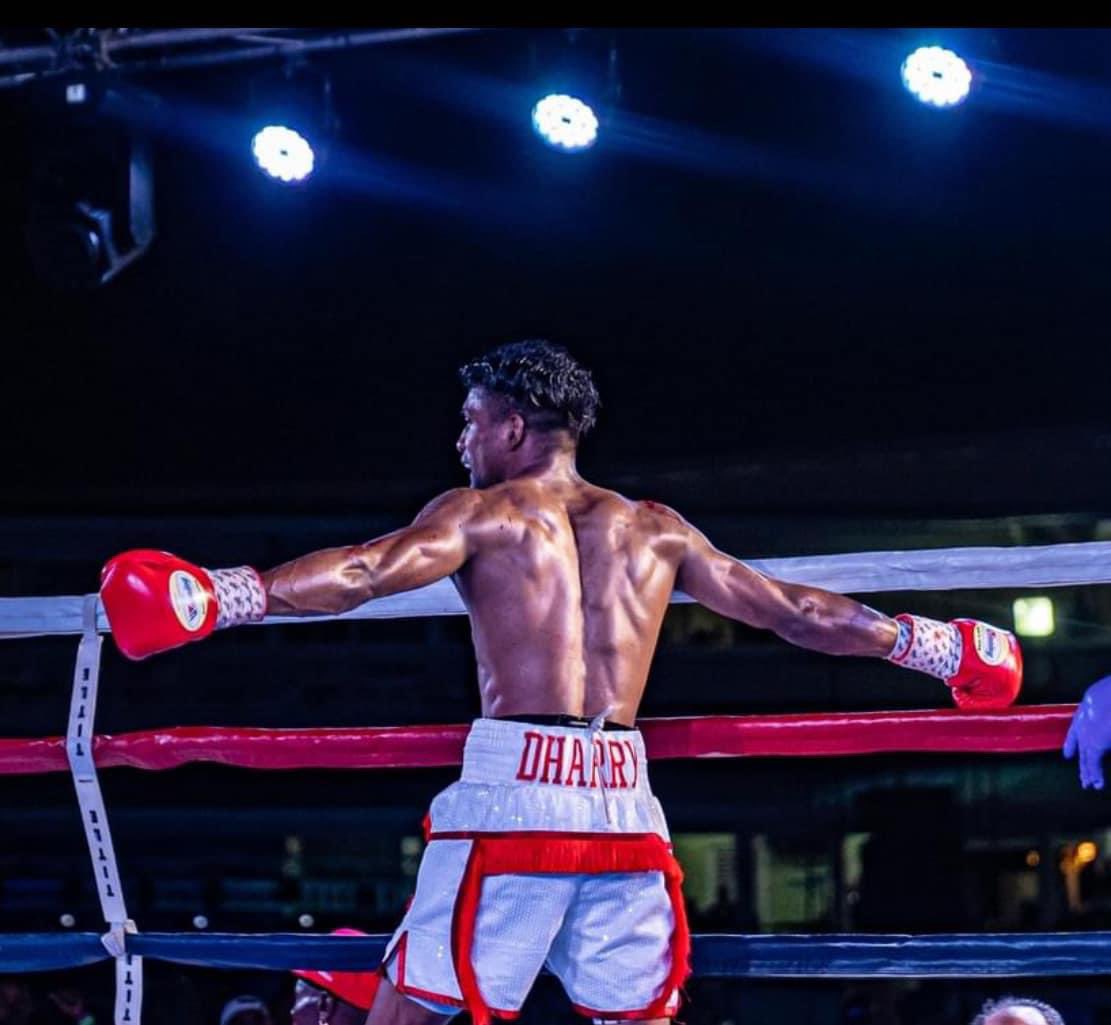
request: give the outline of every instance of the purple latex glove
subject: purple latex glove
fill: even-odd
[[[1085,691],[1071,722],[1063,749],[1064,757],[1070,758],[1079,751],[1079,767],[1081,783],[1084,788],[1104,789],[1104,777],[1101,762],[1103,756],[1111,747],[1111,676],[1107,676],[1093,684]]]

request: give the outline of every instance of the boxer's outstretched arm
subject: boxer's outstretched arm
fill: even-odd
[[[769,629],[793,644],[830,654],[883,657],[902,667],[919,671],[945,681],[958,708],[969,710],[1002,709],[1017,698],[1022,682],[1022,651],[1012,633],[976,620],[958,618],[948,623],[903,613],[893,619],[847,597],[817,588],[773,579],[714,548],[706,538],[670,510],[664,510],[678,530],[679,550],[676,586],[712,610],[754,626]]]
[[[469,527],[482,502],[479,491],[463,488],[444,493],[426,506],[411,525],[360,545],[322,550],[298,558],[260,574],[267,596],[267,613],[283,615],[337,614],[353,609],[369,599],[421,587],[456,572],[469,557]]]
[[[848,597],[817,588],[774,579],[715,548],[699,531],[682,521],[686,529],[685,549],[679,566],[676,586],[698,602],[720,614],[755,627],[769,629],[793,644],[830,654],[885,657],[891,653],[898,636],[896,621]]]

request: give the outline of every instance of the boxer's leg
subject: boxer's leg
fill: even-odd
[[[436,1010],[398,992],[387,977],[382,977],[366,1021],[366,1025],[440,1025],[449,1021],[455,1014],[459,1013],[458,1009],[444,1007]]]

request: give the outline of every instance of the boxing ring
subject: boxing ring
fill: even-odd
[[[173,727],[106,736],[94,734],[102,635],[110,630],[96,595],[0,599],[0,640],[59,635],[80,636],[66,736],[0,740],[0,775],[70,772],[74,783],[106,929],[105,933],[0,933],[0,973],[54,970],[114,960],[116,973],[115,1022],[134,1025],[141,1019],[143,958],[219,968],[364,970],[379,963],[387,938],[293,934],[180,934],[140,932],[128,915],[97,771],[123,765],[152,772],[202,760],[254,770],[419,768],[460,764],[466,725],[340,729],[276,729]],[[695,977],[765,978],[1053,976],[1111,974],[1111,932],[954,934],[695,935],[692,958]],[[919,711],[661,718],[640,721],[649,758],[818,757],[906,752],[1011,754],[1059,751],[1075,705],[1046,705],[968,714],[951,708]],[[1111,583],[1111,543],[1095,542],[1047,546],[893,551],[749,561],[755,568],[782,579],[851,594],[919,590],[1054,587]],[[391,618],[463,614],[464,608],[448,580],[419,590],[378,599],[334,619]],[[299,617],[269,616],[260,624],[309,622]]]

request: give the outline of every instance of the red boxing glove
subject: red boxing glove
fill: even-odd
[[[206,637],[216,629],[262,619],[266,608],[266,595],[257,572],[249,567],[210,571],[191,564],[167,552],[141,549],[121,553],[107,562],[101,572],[101,599],[118,648],[129,659],[138,660]]]
[[[1015,701],[1021,687],[1023,667],[1021,648],[1013,634],[976,620],[958,619],[946,623],[902,613],[896,617],[900,634],[888,659],[899,665],[925,672],[947,682],[957,707],[966,710],[998,709],[1007,707]]]
[[[1014,634],[973,619],[957,619],[951,622],[959,633],[962,641],[962,652],[958,672],[946,681],[959,708],[972,710],[1005,708],[1013,704],[1019,694],[1023,677],[1023,658],[1021,648]]]

